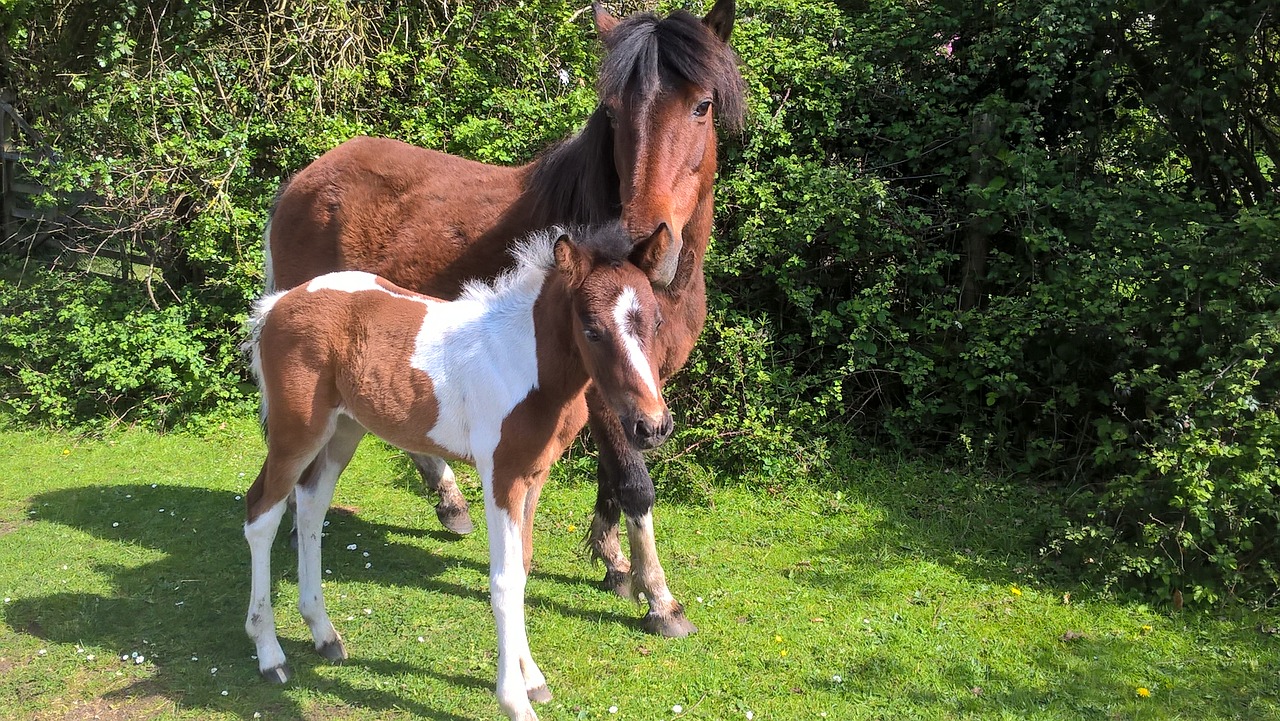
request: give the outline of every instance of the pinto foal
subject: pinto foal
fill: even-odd
[[[354,271],[332,273],[260,301],[250,322],[252,363],[262,391],[268,451],[262,470],[247,493],[246,537],[251,550],[252,582],[246,630],[256,643],[260,671],[269,681],[286,682],[291,675],[276,636],[270,597],[270,549],[291,491],[297,495],[299,608],[310,629],[318,652],[332,661],[346,658],[346,650],[325,609],[321,587],[320,535],[337,479],[367,431],[403,449],[474,463],[482,482],[489,536],[491,601],[498,634],[497,697],[510,719],[537,719],[529,702],[550,699],[545,679],[531,657],[524,622],[524,592],[531,554],[532,518],[547,472],[586,422],[585,390],[592,384],[621,419],[630,443],[643,451],[667,439],[673,424],[656,381],[653,355],[660,316],[649,277],[666,252],[670,234],[658,232],[635,247],[621,226],[614,225],[576,241],[558,230],[537,234],[516,249],[516,268],[490,285],[470,284],[456,301],[445,302],[402,289],[379,277]]]

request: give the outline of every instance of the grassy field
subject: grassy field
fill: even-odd
[[[581,543],[595,489],[579,471],[558,473],[543,496],[535,536],[535,570],[528,589],[529,639],[556,698],[538,709],[544,719],[1280,719],[1280,618],[1239,614],[1227,619],[1112,602],[1037,577],[1023,509],[1044,501],[1034,494],[924,465],[848,460],[833,478],[777,487],[722,483],[682,501],[659,500],[659,544],[673,588],[701,632],[685,640],[658,640],[638,630],[639,606],[596,589],[601,571],[586,563]],[[240,496],[257,471],[263,451],[254,422],[244,419],[199,436],[131,431],[96,440],[24,431],[0,433],[0,718],[152,718],[497,719],[493,694],[495,641],[488,600],[484,533],[456,539],[441,531],[406,461],[381,444],[368,440],[338,487],[338,502],[357,508],[353,515],[331,514],[325,548],[327,605],[353,656],[344,666],[329,665],[312,652],[306,627],[297,614],[294,558],[281,543],[273,563],[281,638],[298,678],[284,689],[260,683],[243,623],[249,581]],[[469,475],[464,491],[475,500],[479,491]]]

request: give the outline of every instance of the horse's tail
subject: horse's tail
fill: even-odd
[[[240,346],[241,351],[248,356],[250,367],[260,390],[260,423],[265,436],[267,428],[266,424],[268,403],[261,361],[261,352],[260,345],[262,329],[269,314],[278,300],[286,293],[284,292],[267,293],[255,302],[253,311],[246,322],[246,339]]]
[[[271,228],[274,217],[279,207],[282,198],[292,180],[290,177],[282,182],[277,190],[272,203],[264,229],[263,240],[265,287],[265,291],[268,295],[276,291],[271,248]]]

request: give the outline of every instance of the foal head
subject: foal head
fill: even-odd
[[[630,443],[641,451],[658,446],[670,436],[674,424],[660,389],[655,356],[655,339],[663,320],[646,269],[653,267],[670,247],[671,235],[663,228],[634,247],[619,224],[578,241],[563,233],[554,244],[554,263],[567,289],[570,302],[574,343],[592,383],[617,415]]]

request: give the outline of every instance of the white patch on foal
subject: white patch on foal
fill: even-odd
[[[377,282],[378,277],[373,274],[361,271],[338,271],[319,276],[311,281],[306,285],[307,292],[314,292],[322,290],[331,290],[352,293],[364,291],[380,291],[391,296],[425,304],[432,304],[428,299],[414,295],[395,293]]]
[[[524,247],[518,269],[490,285],[473,284],[454,302],[442,302],[420,296],[397,293],[379,283],[376,275],[358,271],[343,271],[326,274],[308,282],[307,291],[331,290],[351,293],[374,291],[424,304],[429,308],[416,339],[409,366],[430,376],[439,410],[439,423],[425,434],[437,445],[460,457],[474,460],[492,451],[486,440],[500,437],[500,422],[539,384],[533,306],[540,293],[547,266],[539,258],[550,253],[549,239],[540,240],[546,249]],[[474,419],[487,419],[493,428],[476,428]]]
[[[619,295],[613,311],[613,318],[619,331],[630,362],[655,398],[659,395],[650,363],[644,354],[630,324],[630,315],[642,310],[635,288],[627,287]]]

